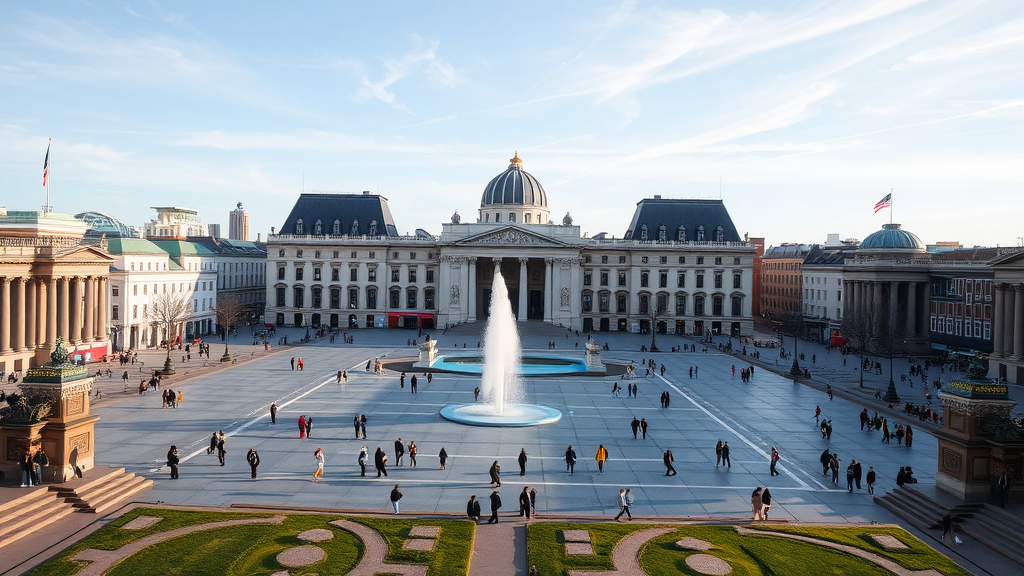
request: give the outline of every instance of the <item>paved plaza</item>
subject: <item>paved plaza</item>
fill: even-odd
[[[528,428],[472,428],[443,420],[436,412],[445,404],[472,402],[477,377],[436,373],[430,385],[421,376],[418,395],[400,387],[397,372],[379,377],[364,370],[367,360],[411,358],[416,351],[405,343],[415,331],[357,331],[354,346],[322,341],[294,347],[182,383],[185,400],[178,409],[161,409],[159,394],[110,396],[96,407],[98,461],[127,468],[157,480],[147,500],[190,505],[262,504],[384,510],[391,485],[400,483],[404,492],[403,511],[461,513],[470,494],[489,494],[488,468],[495,459],[501,463],[505,512],[515,512],[517,495],[524,485],[538,488],[537,511],[541,515],[614,516],[619,487],[631,487],[636,498],[633,513],[642,516],[747,517],[751,489],[768,485],[775,496],[771,517],[811,522],[896,522],[896,518],[872,502],[865,489],[847,493],[844,470],[851,457],[878,470],[878,493],[891,489],[899,466],[912,465],[923,487],[935,482],[936,439],[910,419],[916,431],[913,449],[880,444],[880,432],[861,431],[858,416],[864,405],[838,397],[830,403],[822,391],[757,368],[752,383],[740,382],[738,358],[717,351],[653,354],[666,368],[665,377],[637,378],[639,398],[611,397],[612,377],[526,378],[526,401],[548,405],[564,412],[560,423]],[[398,438],[419,445],[418,467],[388,467],[389,477],[378,479],[370,466],[366,478],[360,478],[356,459],[362,446],[383,448],[394,465],[393,443]],[[632,351],[649,342],[649,336],[609,334],[605,362],[640,362],[649,355]],[[567,338],[557,328],[530,326],[523,347],[545,350],[554,337],[561,350],[575,354],[576,335]],[[838,486],[822,476],[818,458],[825,447],[840,454],[842,472]],[[206,452],[210,434],[219,429],[228,434],[226,466]],[[476,333],[462,329],[438,337],[444,353],[454,344],[476,347]],[[180,479],[172,482],[163,463],[170,444],[178,445],[182,458]],[[835,425],[831,441],[822,440],[812,415],[816,404]],[[714,445],[720,439],[730,444],[732,468],[715,467]],[[251,481],[244,454],[256,447],[262,460],[258,481]],[[326,453],[326,476],[320,483],[310,482],[318,446]],[[300,415],[314,416],[312,439],[299,440],[296,422]],[[352,416],[368,414],[367,440],[353,439]],[[650,424],[647,440],[633,438],[628,425],[634,415]],[[768,455],[773,445],[781,452],[780,476],[770,477]],[[679,475],[666,478],[661,454],[671,448]],[[574,475],[567,474],[563,454],[571,443],[579,456]],[[603,474],[598,473],[594,453],[600,443],[611,453]],[[529,455],[526,477],[520,477],[516,458],[522,447]],[[660,336],[659,348],[693,341],[675,336]],[[451,457],[446,470],[439,470],[437,454],[443,446]],[[290,357],[302,356],[306,370],[290,370]],[[277,425],[271,425],[268,410],[271,401],[279,406]],[[665,390],[671,394],[671,408],[661,409],[658,399]],[[349,383],[338,385],[335,374],[348,369]],[[697,379],[687,377],[690,366],[699,366]]]

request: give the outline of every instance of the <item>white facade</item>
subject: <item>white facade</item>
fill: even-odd
[[[205,231],[199,219],[197,211],[185,208],[175,207],[153,207],[158,213],[157,218],[145,224],[145,238],[152,240],[161,239],[183,239],[189,236],[203,236]]]

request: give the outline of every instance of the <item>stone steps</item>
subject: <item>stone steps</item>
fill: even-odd
[[[82,512],[99,513],[108,510],[127,498],[151,486],[153,482],[133,473],[126,473],[124,468],[110,468],[105,470],[93,469],[98,475],[92,478],[69,482],[58,486],[52,486],[51,490],[56,492],[57,496],[73,506]]]
[[[60,499],[44,486],[34,489],[26,490],[26,494],[6,502],[0,505],[0,549],[44,527],[61,519],[75,511],[74,507]]]
[[[970,520],[960,524],[961,531],[1024,567],[1024,522],[999,508],[984,503]]]

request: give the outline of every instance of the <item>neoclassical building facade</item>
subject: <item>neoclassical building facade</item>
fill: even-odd
[[[300,326],[429,328],[483,321],[487,315],[493,278],[500,269],[518,321],[536,320],[581,331],[606,331],[749,335],[753,328],[751,318],[754,246],[740,237],[722,201],[650,198],[639,201],[623,238],[587,237],[567,213],[559,224],[551,221],[546,191],[515,154],[507,168],[485,186],[475,222],[464,222],[457,211],[437,236],[418,230],[415,236],[399,236],[385,197],[372,194],[302,194],[279,231],[268,238],[267,321],[280,325]]]

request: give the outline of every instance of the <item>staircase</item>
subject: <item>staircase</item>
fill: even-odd
[[[96,513],[104,512],[116,506],[122,501],[152,485],[153,481],[131,473],[126,473],[124,468],[111,468],[101,467],[92,469],[90,475],[82,479],[77,479],[58,485],[49,486],[51,491],[56,492],[56,496],[81,512]]]
[[[959,520],[959,531],[971,537],[1024,567],[1024,521],[998,508],[982,503],[960,503],[951,507],[945,506],[915,489],[905,485],[881,496],[875,496],[874,501],[922,531],[941,529],[941,518],[948,513]]]
[[[26,489],[10,488],[24,493],[13,499],[0,504],[0,549],[32,533],[37,530],[61,519],[75,511],[73,506],[57,498],[45,486]]]

